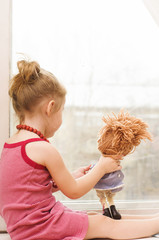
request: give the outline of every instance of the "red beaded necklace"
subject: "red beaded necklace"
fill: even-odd
[[[26,130],[32,132],[36,134],[42,139],[48,142],[50,141],[39,131],[38,130],[26,125],[25,125],[20,124],[15,127],[19,130],[24,129],[22,130]]]

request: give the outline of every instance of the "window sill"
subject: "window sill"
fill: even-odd
[[[146,212],[146,214],[152,213],[159,212],[159,200],[148,201],[146,200],[142,200],[134,201],[128,200],[126,201],[115,201],[115,204],[118,209],[122,212],[127,212],[130,214],[141,214]],[[62,201],[63,204],[68,207],[74,210],[87,210],[100,211],[102,208],[100,202],[97,200],[71,200],[67,201]]]

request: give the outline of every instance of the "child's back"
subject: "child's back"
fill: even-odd
[[[79,225],[79,221],[87,222],[87,218],[84,214],[79,217],[71,211],[68,211],[60,202],[56,202],[55,198],[52,194],[52,180],[49,173],[45,167],[32,161],[27,155],[25,149],[26,144],[37,141],[44,141],[39,138],[35,138],[12,144],[5,144],[2,153],[0,165],[0,204],[1,214],[7,225],[7,229],[12,239],[28,239],[62,239],[67,235],[67,230],[70,237],[71,223],[73,222]],[[76,228],[73,236],[77,236],[80,240],[85,235],[86,229],[79,229],[76,234]],[[85,228],[87,228],[87,224],[85,224]]]

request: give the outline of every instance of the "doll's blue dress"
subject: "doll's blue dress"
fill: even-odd
[[[124,179],[124,175],[122,171],[120,170],[110,173],[104,175],[97,183],[94,187],[94,189],[99,190],[107,190],[113,192],[111,193],[115,193],[122,190],[124,186],[123,179]]]

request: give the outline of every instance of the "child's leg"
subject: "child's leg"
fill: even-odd
[[[102,215],[90,215],[89,217],[88,215],[89,221],[89,225],[87,233],[85,237],[85,239],[98,238],[107,238],[119,240],[132,239],[146,237],[148,237],[159,232],[159,217],[150,219],[134,220],[116,220],[106,217]]]
[[[122,221],[124,219],[128,219],[126,220],[131,219],[137,219],[135,220],[140,219],[148,219],[155,218],[159,217],[159,213],[154,213],[156,214],[151,214],[145,215],[147,214],[141,215],[135,215],[137,214],[132,215],[124,214],[126,215],[122,214]],[[87,214],[90,215],[101,215],[101,213],[99,212],[92,211],[88,211]]]
[[[137,219],[135,220],[140,219],[148,219],[155,218],[159,217],[159,213],[154,214],[142,215],[129,215],[125,214],[127,215],[122,214],[122,219]]]

